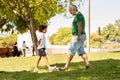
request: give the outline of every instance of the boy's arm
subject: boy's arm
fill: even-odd
[[[37,46],[40,44],[41,40],[41,39],[37,41]]]

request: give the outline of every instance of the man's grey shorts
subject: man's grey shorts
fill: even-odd
[[[85,54],[84,46],[84,42],[86,38],[86,35],[81,35],[81,37],[80,41],[77,41],[77,37],[79,36],[72,36],[72,38],[71,42],[69,46],[69,50],[68,48],[70,55],[73,55],[74,56],[77,51],[78,55]]]

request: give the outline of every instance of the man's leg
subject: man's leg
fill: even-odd
[[[69,46],[69,50],[68,48],[70,54],[68,54],[68,57],[66,63],[64,67],[64,69],[68,69],[71,61],[73,58],[73,57],[75,54],[79,46],[77,45],[79,45],[77,40],[77,36],[72,36],[72,40]]]
[[[25,58],[25,49],[23,49],[23,52]]]
[[[85,63],[86,68],[88,68],[90,65],[90,63],[89,63],[87,54],[82,54],[79,56],[81,56]]]
[[[88,57],[84,49],[84,43],[86,36],[87,35],[81,35],[80,46],[77,52],[78,52],[78,55],[80,55],[84,61],[86,66],[86,69],[88,69],[90,65],[88,59]],[[81,55],[81,53],[82,53],[82,54]]]
[[[70,63],[73,58],[73,56],[69,54],[65,65],[64,67],[67,69],[69,68]]]

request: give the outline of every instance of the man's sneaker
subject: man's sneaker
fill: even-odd
[[[38,68],[34,68],[34,72],[38,72],[39,69]]]
[[[60,70],[67,70],[69,68],[63,67],[59,67]]]

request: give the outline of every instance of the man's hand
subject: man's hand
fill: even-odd
[[[81,41],[79,40],[81,39],[79,35],[77,38],[77,41]]]

